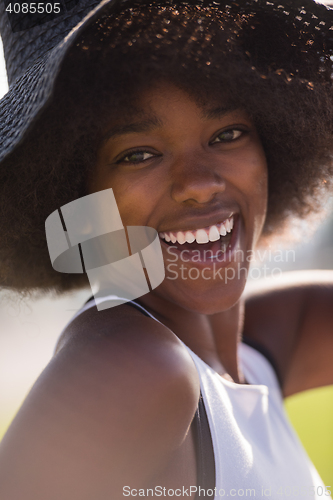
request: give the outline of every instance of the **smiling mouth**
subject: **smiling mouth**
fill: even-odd
[[[175,248],[181,252],[185,250],[191,254],[193,252],[192,257],[196,256],[200,257],[200,260],[210,260],[218,257],[225,253],[230,246],[235,221],[233,215],[227,219],[215,225],[194,230],[171,232],[165,232],[159,233],[160,239],[167,245]]]

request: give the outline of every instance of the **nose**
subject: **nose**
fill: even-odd
[[[178,162],[174,165],[171,173],[172,181],[171,196],[177,203],[192,202],[200,204],[204,204],[213,200],[217,194],[225,191],[226,187],[226,182],[222,175],[217,172],[212,165],[207,165],[207,160],[203,161],[194,160],[192,161],[187,160],[186,162]]]

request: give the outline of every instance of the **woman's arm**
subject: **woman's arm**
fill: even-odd
[[[124,498],[122,489],[126,484],[136,488],[143,487],[156,472],[167,465],[174,451],[184,440],[195,412],[199,395],[198,377],[191,359],[180,343],[175,341],[165,327],[127,308],[126,312],[108,313],[85,312],[75,321],[61,348],[38,379],[0,445],[0,498],[8,500],[116,500]]]
[[[246,301],[244,333],[248,336],[264,345],[274,357],[282,378],[284,395],[288,396],[309,389],[326,385],[333,384],[333,271],[302,271],[300,272],[286,273],[278,280],[268,280],[254,286]]]

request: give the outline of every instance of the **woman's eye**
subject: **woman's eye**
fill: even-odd
[[[139,163],[154,157],[154,155],[146,151],[134,151],[124,156],[117,161],[117,163],[123,163],[121,162],[128,163]]]
[[[235,129],[229,129],[222,132],[211,142],[212,144],[220,142],[231,142],[237,139],[242,136],[244,132],[243,130]]]

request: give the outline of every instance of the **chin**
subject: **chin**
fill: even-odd
[[[241,298],[246,282],[246,278],[234,279],[226,283],[218,283],[210,281],[200,282],[181,280],[174,281],[168,280],[168,275],[164,281],[156,290],[160,297],[186,310],[200,314],[211,315],[226,311],[234,306]]]

